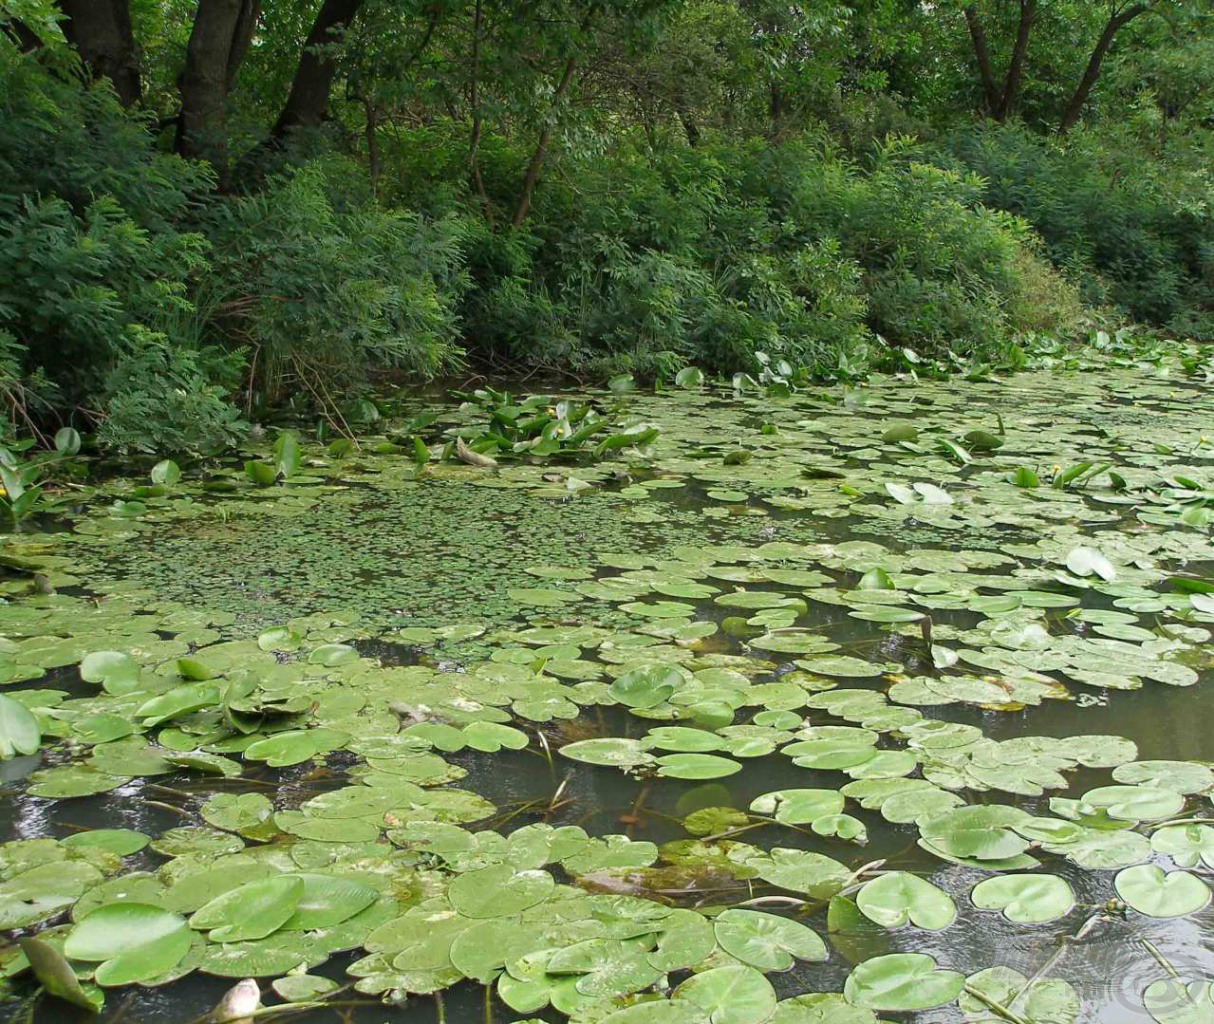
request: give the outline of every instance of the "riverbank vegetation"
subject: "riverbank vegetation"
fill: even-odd
[[[1210,17],[1195,3],[812,2],[794,8],[761,0],[546,2],[337,0],[263,3],[4,0],[0,38],[0,379],[11,435],[46,440],[68,425],[100,447],[161,453],[222,450],[283,404],[333,418],[383,370],[425,378],[471,369],[668,379],[691,363],[712,374],[757,373],[764,355],[823,379],[856,379],[872,368],[1019,366],[1030,349],[1132,321],[1198,343],[1212,338]]]

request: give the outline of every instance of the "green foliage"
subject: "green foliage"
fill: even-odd
[[[628,421],[625,417],[626,406],[619,402],[606,409],[592,402],[577,402],[545,395],[529,395],[523,398],[491,388],[483,388],[470,393],[453,392],[462,401],[461,410],[471,410],[488,415],[488,426],[483,429],[476,426],[455,432],[455,441],[443,447],[442,458],[456,457],[473,465],[487,468],[496,464],[496,457],[527,457],[557,461],[581,461],[596,460],[625,449],[643,448],[659,436],[658,428],[648,423]],[[415,434],[412,440],[420,466],[429,461],[429,451]]]
[[[465,314],[469,341],[485,354],[516,361],[669,377],[689,361],[720,372],[759,369],[755,353],[764,352],[827,377],[864,363],[877,334],[893,344],[914,344],[926,353],[981,354],[1027,330],[1068,330],[1079,312],[1062,282],[1033,254],[1031,233],[1023,222],[981,207],[978,179],[933,167],[903,143],[890,144],[868,173],[819,145],[788,143],[776,149],[760,143],[669,150],[656,157],[626,142],[606,154],[564,163],[561,182],[552,181],[536,201],[536,222],[529,236],[473,235],[468,266],[476,286]],[[1054,301],[1041,303],[1043,289]]]
[[[187,215],[196,193],[210,187],[210,175],[200,167],[155,152],[141,123],[122,111],[108,90],[98,87],[82,90],[0,39],[0,105],[6,125],[0,136],[0,321],[4,387],[20,419],[41,415],[49,403],[58,408],[89,410],[100,425],[99,439],[119,449],[176,450],[216,447],[230,441],[237,414],[225,401],[233,364],[219,353],[200,353],[184,327],[195,315],[191,285],[207,266],[208,245],[203,235],[173,226]]]
[[[1210,94],[1208,23],[1189,0],[1153,0],[1126,8],[1107,54],[1096,47],[1110,10],[1071,2],[1045,5],[1027,25],[1022,4],[781,4],[719,0],[433,4],[361,5],[323,53],[324,74],[300,61],[316,12],[298,4],[264,2],[249,35],[212,48],[231,63],[182,71],[198,5],[132,3],[130,40],[65,38],[53,0],[6,0],[0,6],[0,386],[17,427],[46,435],[71,418],[107,447],[139,451],[220,450],[241,434],[240,408],[267,419],[279,407],[339,424],[352,399],[379,372],[435,377],[471,359],[489,365],[667,381],[688,365],[791,389],[817,378],[856,380],[872,367],[932,377],[990,364],[1017,369],[1032,351],[1087,329],[1092,305],[1200,339],[1211,337]],[[311,112],[282,122],[294,79]],[[1082,69],[1095,55],[1099,74],[1086,82]]]
[[[1207,156],[1179,154],[1166,164],[1118,159],[1118,140],[1095,132],[1064,145],[1046,142],[1019,127],[972,129],[951,138],[950,150],[984,179],[980,196],[988,204],[1013,211],[1028,220],[1044,239],[1051,259],[1075,275],[1088,302],[1117,305],[1139,320],[1162,324],[1172,322],[1208,338],[1214,328],[1193,313],[1208,308],[1214,299],[1214,218],[1210,213],[1211,190]]]
[[[271,181],[262,194],[216,201],[208,212],[206,224],[215,246],[208,292],[213,330],[228,343],[249,345],[251,385],[275,400],[299,385],[321,392],[361,382],[372,368],[394,368],[430,376],[457,364],[455,300],[463,284],[459,255],[460,225],[454,218],[430,220],[405,211],[385,211],[369,203],[341,206],[342,180],[358,170],[340,161],[335,165],[312,163]]]

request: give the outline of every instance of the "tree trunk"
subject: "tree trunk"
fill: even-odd
[[[378,198],[379,166],[378,119],[378,110],[373,100],[368,97],[363,98],[365,121],[365,127],[364,131],[368,153],[368,172],[372,195]]]
[[[773,79],[769,81],[769,99],[768,103],[769,111],[769,138],[774,142],[778,142],[782,137],[785,114],[785,97],[783,88],[777,80]]]
[[[1148,4],[1135,4],[1111,15],[1090,56],[1082,78],[1067,106],[1058,128],[1058,134],[1065,134],[1079,122],[1084,106],[1099,76],[1103,60],[1111,47],[1116,33],[1132,20],[1148,10]]]
[[[259,3],[254,0],[200,0],[186,51],[186,64],[179,81],[181,104],[176,145],[178,152],[187,157],[207,160],[216,168],[222,186],[227,182],[227,139],[225,123],[225,109],[228,92],[245,53],[258,15]]]
[[[676,115],[683,129],[689,148],[697,148],[701,139],[701,132],[693,117],[681,103],[675,106]]]
[[[482,209],[483,215],[491,230],[494,226],[493,209],[480,171],[478,154],[483,128],[483,118],[480,101],[479,79],[480,52],[483,21],[483,0],[476,0],[472,32],[470,84],[469,100],[472,116],[472,122],[468,154],[469,176],[476,190]]]
[[[530,206],[531,198],[546,156],[551,133],[551,119],[545,121],[525,174],[520,194],[519,202],[511,225],[516,228],[520,227],[525,219]],[[571,55],[565,63],[561,77],[552,98],[550,116],[554,114],[573,79],[577,60],[576,55]]]
[[[970,34],[979,72],[980,80],[987,111],[992,113],[998,109],[1001,97],[995,83],[984,30],[976,9],[972,6],[967,6],[964,10],[964,14]]]
[[[65,15],[62,27],[66,38],[76,49],[93,76],[109,78],[122,105],[131,106],[141,99],[141,85],[138,60],[134,43],[127,0],[59,0],[59,5]]]
[[[337,42],[362,5],[363,0],[324,0],[306,40],[287,100],[272,131],[273,139],[280,140],[293,130],[315,126],[321,123],[328,106],[331,84],[336,71],[336,63],[329,47]]]
[[[1036,0],[1020,0],[1020,15],[1016,37],[1009,63],[1004,85],[997,109],[994,113],[995,118],[1002,123],[1009,117],[1013,109],[1022,77],[1027,51],[1036,9]]]

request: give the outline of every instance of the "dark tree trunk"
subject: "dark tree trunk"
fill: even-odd
[[[77,50],[86,66],[94,76],[107,78],[111,82],[120,101],[125,106],[131,106],[141,99],[141,85],[138,60],[135,49],[127,0],[59,0],[59,5],[65,15],[62,27],[66,38]]]
[[[488,196],[479,165],[479,146],[483,130],[483,115],[480,102],[479,77],[480,53],[483,24],[483,0],[477,0],[474,11],[471,47],[470,92],[469,97],[472,119],[468,156],[469,174],[482,208],[483,215],[490,228],[494,227],[493,208]]]
[[[373,196],[378,197],[379,167],[378,116],[378,111],[374,101],[364,96],[363,100],[365,121],[364,132],[368,154],[368,170],[369,180]]]
[[[519,228],[525,220],[539,175],[546,156],[551,134],[551,121],[546,119],[524,176],[519,201],[512,222],[513,227]],[[561,77],[552,98],[550,113],[554,114],[573,80],[577,59],[575,54],[566,60]]]
[[[986,106],[987,112],[992,113],[999,107],[1001,98],[994,78],[983,26],[976,10],[973,6],[967,6],[964,11],[979,72],[981,86]]]
[[[696,148],[701,140],[701,132],[696,122],[690,113],[681,104],[675,107],[677,117],[684,131],[689,147]]]
[[[774,79],[769,82],[769,138],[773,141],[779,141],[782,137],[785,114],[785,98],[783,89],[780,83]]]
[[[310,127],[320,124],[327,109],[332,81],[336,71],[336,63],[329,48],[340,39],[342,34],[362,5],[363,0],[324,0],[306,40],[287,100],[272,131],[273,139],[280,139],[295,129]]]
[[[1118,31],[1131,21],[1149,9],[1147,4],[1136,4],[1113,14],[1108,20],[1090,56],[1082,78],[1068,104],[1058,128],[1058,134],[1065,134],[1078,123],[1090,93],[1099,77],[1103,61],[1109,50]]]
[[[177,150],[184,156],[206,160],[214,166],[223,186],[227,179],[227,137],[225,123],[225,109],[228,93],[247,48],[259,11],[259,3],[254,0],[200,0],[187,46],[185,67],[179,81],[181,108],[178,121]]]
[[[1021,0],[1017,34],[1010,59],[1003,89],[994,116],[998,121],[1003,122],[1009,117],[1014,107],[1023,73],[1029,40],[1036,11],[1036,0]]]

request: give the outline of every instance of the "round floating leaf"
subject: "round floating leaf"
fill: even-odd
[[[263,761],[273,767],[283,767],[301,763],[341,747],[350,739],[347,733],[327,728],[285,731],[250,744],[244,751],[245,760]]]
[[[80,664],[81,678],[86,682],[100,684],[107,693],[118,696],[130,693],[138,689],[140,684],[140,667],[138,662],[128,654],[115,651],[101,651],[87,654]]]
[[[37,719],[24,705],[8,696],[0,694],[0,760],[11,758],[18,754],[31,755],[38,751],[41,741],[41,732]]]
[[[907,872],[896,871],[881,876],[866,883],[857,894],[856,903],[865,916],[876,923],[889,928],[902,927],[908,923],[930,930],[940,930],[952,923],[956,916],[956,907],[951,897],[930,882]]]
[[[130,781],[130,777],[109,774],[81,764],[70,764],[56,768],[41,770],[32,774],[27,792],[31,795],[51,799],[62,799],[88,796],[113,790]]]
[[[844,989],[845,998],[851,1003],[878,1011],[902,1012],[928,1009],[951,1002],[961,993],[965,983],[964,976],[956,972],[939,969],[931,956],[915,953],[899,953],[875,957],[860,963],[847,978]]]
[[[644,748],[641,741],[635,739],[615,738],[595,738],[567,744],[560,748],[560,754],[571,759],[590,764],[628,769],[652,763],[654,759]]]
[[[190,933],[185,921],[178,915],[154,906],[137,903],[115,903],[100,907],[85,916],[73,927],[64,944],[64,955],[71,959],[101,963],[95,973],[97,983],[106,987],[130,984],[154,978],[171,970],[185,955],[191,944]]]
[[[772,815],[778,820],[786,824],[808,824],[821,817],[838,815],[842,812],[845,802],[844,797],[838,791],[821,789],[789,789],[771,792],[755,798],[750,805],[750,810],[763,814]]]
[[[1204,979],[1188,982],[1174,978],[1165,978],[1151,984],[1144,992],[1143,999],[1145,1007],[1157,1024],[1208,1024],[1214,1012],[1214,983]]]
[[[291,1003],[308,1002],[335,991],[339,986],[337,982],[329,978],[306,974],[292,974],[272,981],[272,988],[285,1001]]]
[[[127,829],[98,829],[78,833],[61,840],[61,845],[71,848],[94,848],[106,850],[118,856],[127,856],[145,848],[150,841],[149,837],[139,832]]]
[[[1204,824],[1179,824],[1160,828],[1151,836],[1151,847],[1154,851],[1167,854],[1179,867],[1195,867],[1200,860],[1207,867],[1214,868],[1214,828]]]
[[[448,889],[448,897],[455,908],[466,917],[480,919],[512,915],[544,901],[553,891],[555,884],[549,872],[537,870],[517,872],[507,865],[494,865],[462,874],[454,879]]]
[[[70,964],[61,953],[48,943],[36,937],[25,937],[18,940],[21,949],[29,963],[35,977],[47,994],[94,1013],[100,1012],[105,998],[94,988],[87,990],[82,987]]]
[[[497,722],[475,721],[463,729],[463,738],[467,745],[473,749],[484,752],[494,753],[502,749],[519,750],[526,748],[529,742],[528,734],[520,730]]]
[[[623,996],[646,988],[661,979],[661,973],[649,963],[645,953],[637,944],[611,939],[591,939],[576,943],[558,951],[548,961],[546,970],[551,974],[578,974],[574,985],[576,992],[584,996],[598,997]]]
[[[1114,566],[1106,557],[1094,548],[1083,546],[1072,549],[1066,556],[1066,566],[1075,576],[1085,577],[1096,575],[1107,582],[1115,579],[1117,574]]]
[[[1136,785],[1132,786],[1109,786],[1090,790],[1083,795],[1081,802],[1093,808],[1102,809],[1112,818],[1124,821],[1153,821],[1173,817],[1184,809],[1185,799],[1181,794],[1169,790]]]
[[[251,839],[262,840],[270,838],[279,831],[273,820],[274,808],[269,798],[260,793],[219,793],[212,797],[201,807],[200,814],[205,821],[216,828],[236,833]]]
[[[245,941],[263,938],[277,931],[294,915],[304,892],[304,884],[300,876],[284,875],[247,883],[218,896],[197,910],[189,920],[190,927],[199,930],[209,930],[209,941],[227,943]]]
[[[735,761],[718,755],[694,753],[678,753],[656,758],[658,776],[696,780],[702,780],[725,777],[741,771],[742,765]]]
[[[322,645],[314,649],[308,657],[308,663],[333,668],[352,664],[360,658],[358,652],[354,647],[344,644],[332,643]]]
[[[748,865],[757,869],[760,877],[774,885],[818,898],[826,898],[838,892],[851,876],[850,870],[837,860],[816,852],[784,848],[773,848],[765,858],[757,858]]]
[[[1114,883],[1118,895],[1128,906],[1148,916],[1159,918],[1172,918],[1185,916],[1204,908],[1210,900],[1210,890],[1201,878],[1184,871],[1167,872],[1155,865],[1145,864],[1124,869],[1117,874]]]
[[[220,688],[212,683],[201,682],[181,686],[145,702],[134,712],[135,716],[144,720],[142,724],[147,728],[151,728],[163,722],[214,706],[220,701]]]
[[[700,913],[690,910],[676,910],[660,922],[664,930],[659,934],[657,948],[647,956],[650,965],[663,973],[692,968],[714,952],[717,942],[713,925]]]
[[[707,1014],[711,1024],[762,1024],[774,1014],[777,1002],[775,991],[762,973],[749,966],[732,965],[708,970],[692,976],[677,987],[672,994],[672,1001],[687,1001]]]
[[[841,994],[829,993],[808,993],[783,1000],[779,1004],[769,1024],[879,1024],[876,1016],[869,1009],[848,1004]]]
[[[181,471],[179,466],[173,459],[165,459],[155,463],[150,472],[150,477],[154,485],[174,486],[181,481]]]
[[[1132,786],[1142,786],[1166,790],[1182,794],[1198,794],[1214,789],[1214,770],[1205,765],[1184,761],[1155,760],[1119,764],[1112,773],[1117,782]]]
[[[650,708],[665,701],[683,684],[683,677],[676,667],[657,664],[632,669],[615,679],[608,689],[608,693],[617,701],[629,707],[638,708]]]
[[[1080,1017],[1081,1003],[1078,995],[1070,984],[1060,979],[1030,980],[1018,971],[1004,967],[994,967],[974,974],[966,979],[965,989],[958,999],[960,1009],[967,1015],[965,1019],[987,1024],[1003,1024],[1007,1018],[993,1007],[1006,1008],[1015,1014],[1015,1019],[1026,1024],[1076,1024]]]
[[[1063,917],[1073,909],[1075,901],[1070,885],[1062,878],[1051,875],[1021,873],[997,876],[980,882],[971,893],[971,899],[979,909],[1001,911],[1009,920],[1020,923],[1044,923]]]
[[[713,926],[717,941],[725,952],[751,966],[764,971],[784,971],[792,967],[794,959],[809,960],[825,960],[828,954],[825,944],[816,933],[801,923],[776,915],[740,909],[729,909],[715,919]]]
[[[380,893],[370,886],[354,880],[333,875],[304,873],[298,876],[302,884],[302,890],[294,913],[283,926],[286,930],[310,930],[331,928],[351,918],[376,902]]]
[[[1018,856],[1028,848],[1029,841],[1016,834],[1011,827],[1028,817],[1025,813],[1014,808],[997,805],[975,805],[956,809],[919,822],[923,839],[932,846],[956,858],[966,858],[982,861],[999,861]]]
[[[693,1004],[685,1002],[669,1002],[665,1000],[653,1000],[634,1005],[612,1012],[598,1020],[597,1024],[705,1024],[706,1016]],[[520,1008],[511,1004],[516,1009]]]
[[[723,738],[710,731],[680,726],[670,726],[651,729],[643,742],[648,747],[677,752],[708,752],[721,749],[726,742]]]

